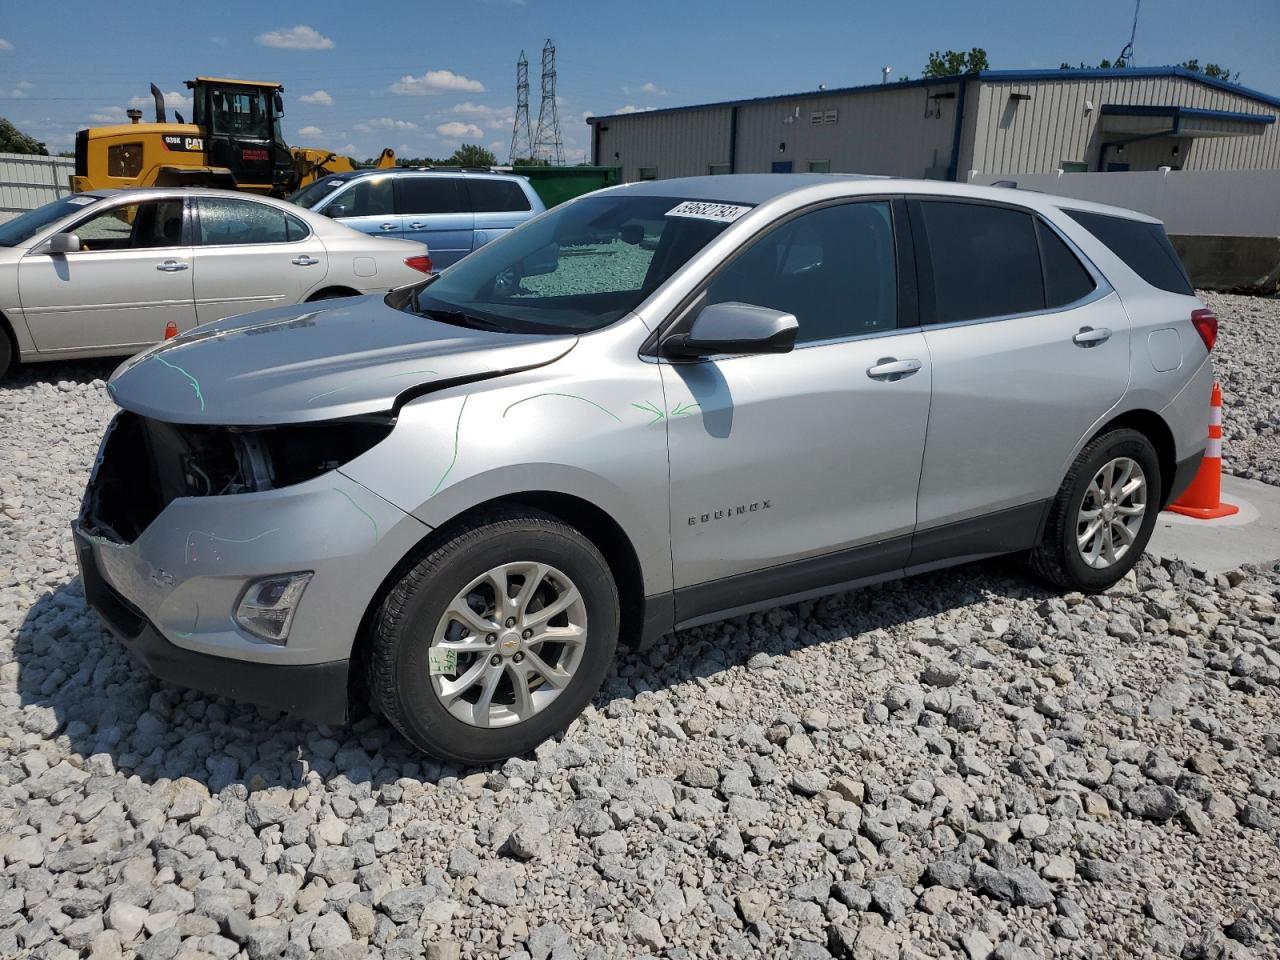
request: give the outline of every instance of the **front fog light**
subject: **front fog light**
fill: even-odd
[[[235,618],[239,625],[256,636],[273,643],[282,644],[286,642],[297,605],[307,584],[313,576],[312,571],[258,579],[248,585],[237,607]]]

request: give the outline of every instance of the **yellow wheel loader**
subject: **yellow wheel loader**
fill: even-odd
[[[70,183],[76,193],[92,189],[182,185],[219,187],[284,197],[322,176],[356,169],[353,159],[316,148],[288,147],[281,134],[280,119],[284,112],[282,84],[213,77],[199,77],[186,83],[193,95],[193,115],[190,124],[175,110],[175,122],[169,122],[163,95],[155,84],[150,85],[155,104],[155,123],[141,123],[142,111],[129,109],[130,123],[78,130],[75,143],[75,173]],[[396,166],[395,152],[389,148],[383,150],[376,167],[387,168]]]

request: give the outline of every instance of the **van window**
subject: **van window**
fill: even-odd
[[[396,199],[396,212],[404,215],[439,214],[469,212],[461,178],[434,176],[403,176],[394,178]]]
[[[1096,213],[1066,209],[1066,213],[1104,244],[1146,282],[1159,289],[1178,294],[1193,295],[1193,287],[1162,225]]]
[[[869,200],[827,207],[799,216],[757,239],[710,282],[706,303],[741,302],[795,314],[799,324],[797,343],[839,339],[897,327],[897,284],[894,237],[889,203]]]
[[[393,213],[392,178],[384,176],[361,179],[346,191],[335,197],[332,203],[345,207],[343,217],[388,216]]]
[[[945,323],[997,317],[1042,310],[1045,304],[1045,292],[1033,218],[1031,213],[987,204],[926,200],[919,205],[923,217],[932,269],[935,303],[934,323]]]
[[[475,213],[522,211],[529,211],[531,206],[526,195],[517,183],[509,180],[478,178],[469,178],[465,181],[470,198],[471,208]]]
[[[1073,303],[1089,295],[1096,287],[1094,280],[1075,254],[1053,229],[1037,218],[1036,226],[1042,260],[1046,295],[1046,307],[1052,309]]]

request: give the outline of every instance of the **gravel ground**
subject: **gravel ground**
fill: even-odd
[[[0,388],[0,953],[52,957],[506,957],[528,960],[624,956],[928,957],[1161,956],[1203,958],[1280,956],[1280,569],[1247,569],[1209,581],[1180,566],[1141,566],[1106,597],[1051,596],[1001,563],[973,566],[685,632],[648,654],[625,656],[603,694],[562,741],[492,770],[460,770],[422,761],[380,720],[367,716],[346,729],[317,727],[153,682],[103,633],[83,603],[67,529],[109,412],[102,364],[24,369]],[[1236,473],[1275,479],[1277,467],[1276,302],[1213,296],[1224,325],[1218,362],[1228,391],[1228,458]]]

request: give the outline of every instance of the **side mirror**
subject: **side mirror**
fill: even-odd
[[[345,204],[336,203],[330,205],[324,209],[323,213],[327,216],[335,219],[347,216],[347,208]]]
[[[273,101],[274,111],[276,116],[282,116],[284,113],[284,105],[282,95],[278,92],[274,93]]]
[[[787,353],[793,349],[798,331],[798,321],[794,315],[771,309],[738,302],[725,302],[706,306],[697,315],[688,333],[674,335],[663,340],[661,346],[664,356],[680,359],[689,359],[724,354],[756,354]]]
[[[51,237],[48,244],[48,253],[53,254],[64,254],[82,251],[82,244],[77,234],[73,233],[58,233]]]

